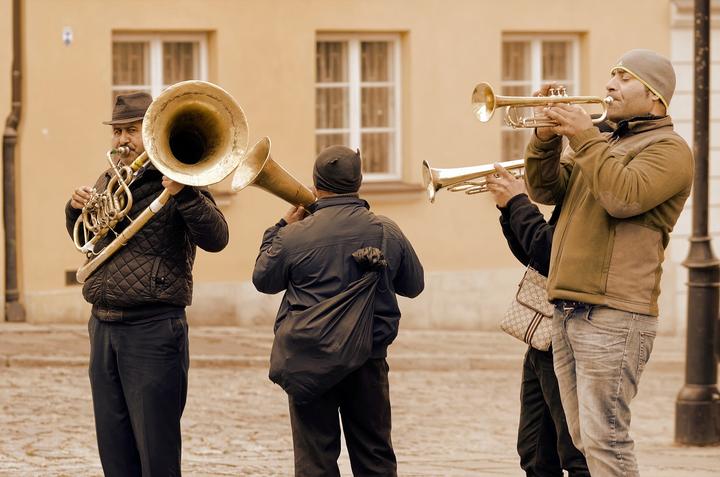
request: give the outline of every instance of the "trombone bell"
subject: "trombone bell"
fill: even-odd
[[[232,189],[235,193],[250,185],[263,189],[293,205],[306,207],[316,201],[315,194],[270,157],[270,149],[271,143],[269,137],[264,137],[257,142],[247,153],[235,171],[232,182]]]

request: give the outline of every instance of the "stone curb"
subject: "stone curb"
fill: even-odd
[[[0,364],[5,367],[77,367],[86,366],[89,359],[85,356],[53,356],[31,355],[15,355],[13,356],[0,356]]]
[[[495,354],[459,355],[403,354],[391,355],[387,359],[393,371],[470,371],[494,369],[513,369],[521,367],[523,354]],[[86,367],[88,363],[88,356],[55,356],[27,355],[0,356],[0,367]],[[191,368],[236,368],[267,369],[269,365],[269,356],[202,355],[193,355],[191,359]],[[675,369],[680,369],[684,368],[684,362],[673,359],[661,359],[650,360],[648,368]]]

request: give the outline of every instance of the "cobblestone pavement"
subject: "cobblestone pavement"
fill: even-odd
[[[501,334],[406,332],[391,350],[391,391],[393,407],[393,435],[400,476],[521,476],[515,449],[522,348]],[[233,353],[226,338],[210,345],[219,353],[214,356],[194,354],[187,407],[183,420],[183,469],[186,476],[283,476],[292,474],[292,451],[287,405],[283,391],[267,379],[265,347],[270,341],[262,336],[252,341],[262,344],[249,356],[236,348]],[[68,366],[84,360],[80,344],[65,343],[79,352],[54,366],[41,366],[43,354],[52,356],[39,333],[34,337],[35,351],[22,346],[24,360],[14,360],[10,342],[24,342],[25,337],[11,337],[0,328],[0,350],[6,357],[6,366],[0,366],[0,476],[102,476],[96,450],[88,378],[84,366]],[[633,404],[633,430],[643,477],[717,476],[720,465],[720,447],[689,448],[672,445],[675,397],[683,383],[683,372],[674,350],[670,349],[648,365],[638,396]],[[227,331],[213,330],[204,333],[197,329],[193,343],[198,353],[208,350],[199,338],[218,335],[227,337]],[[478,349],[497,350],[498,356],[478,355],[462,360],[454,352]],[[439,350],[433,362],[431,354],[413,353],[433,343]],[[343,475],[352,475],[344,450],[340,462]],[[674,343],[659,341],[654,350]]]

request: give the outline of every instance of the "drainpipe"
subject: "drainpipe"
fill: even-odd
[[[20,0],[13,0],[13,49],[12,72],[12,102],[11,111],[6,121],[6,125],[3,136],[3,214],[5,234],[5,321],[25,321],[25,311],[23,306],[19,301],[17,253],[16,200],[15,175],[15,151],[18,138],[18,129],[21,113],[21,23]]]

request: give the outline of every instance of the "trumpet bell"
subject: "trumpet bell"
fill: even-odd
[[[279,164],[273,160],[270,154],[271,141],[267,136],[257,142],[247,153],[236,170],[232,182],[232,191],[237,192],[251,185],[258,187],[294,205],[307,206],[314,203],[316,199],[312,191],[297,180]]]
[[[478,120],[482,122],[488,122],[492,117],[496,108],[495,95],[490,84],[482,82],[476,85],[473,91],[471,101],[473,111]]]
[[[436,193],[441,187],[438,182],[433,175],[434,168],[433,170],[427,161],[423,159],[422,168],[423,181],[427,194],[428,198],[431,203],[434,203]]]
[[[169,87],[152,102],[145,115],[143,123],[143,135],[144,145],[154,166],[167,177],[182,184],[193,186],[203,186],[218,183],[235,169],[246,152],[248,143],[248,123],[243,111],[230,94],[218,86],[208,82],[192,80],[178,83]]]

